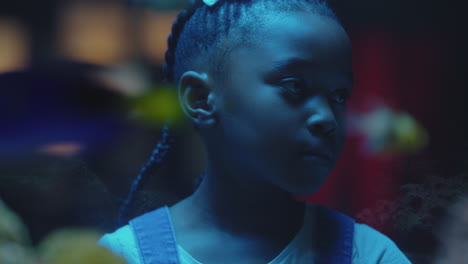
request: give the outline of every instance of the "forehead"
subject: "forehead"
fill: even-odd
[[[344,30],[339,23],[330,18],[308,12],[293,12],[271,15],[266,14],[262,20],[261,26],[250,34],[249,45],[240,45],[232,59],[230,69],[235,70],[242,68],[252,70],[264,70],[270,66],[274,66],[286,62],[291,61],[295,62],[299,61],[304,62],[303,66],[310,66],[325,71],[331,71],[351,74],[351,50],[349,38]]]

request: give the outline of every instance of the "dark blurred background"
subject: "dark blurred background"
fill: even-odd
[[[167,203],[171,204],[191,193],[193,180],[203,171],[204,155],[201,143],[186,120],[181,119],[171,90],[161,83],[161,70],[167,37],[178,10],[186,6],[187,1],[154,0],[114,1],[46,0],[39,3],[24,0],[0,1],[0,198],[22,217],[29,228],[33,242],[37,242],[53,229],[70,226],[95,227],[107,232],[115,229],[119,202],[127,193],[133,180],[147,160],[160,137],[165,114],[180,118],[171,129],[175,142],[165,161],[136,195],[129,218]],[[302,199],[327,205],[346,213],[390,236],[415,263],[430,263],[439,247],[449,208],[467,193],[468,156],[467,93],[467,43],[466,17],[461,1],[377,1],[373,0],[343,1],[329,1],[349,33],[353,46],[355,86],[350,104],[350,134],[343,156],[333,174],[319,193]],[[393,136],[381,136],[388,130],[401,131],[408,140],[398,143]]]

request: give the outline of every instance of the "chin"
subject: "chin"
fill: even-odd
[[[289,193],[295,196],[309,196],[314,194],[319,190],[322,185],[318,186],[305,186],[297,187],[291,190],[288,190]]]
[[[284,189],[293,195],[298,196],[308,196],[313,194],[317,192],[321,187],[324,183],[330,173],[329,169],[313,173],[302,174],[301,176],[294,177],[295,181],[293,182],[291,181],[284,185]],[[300,173],[296,175],[301,175]]]

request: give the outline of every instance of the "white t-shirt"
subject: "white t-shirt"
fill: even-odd
[[[366,225],[356,223],[354,232],[352,264],[412,264],[398,248],[392,240],[374,229]],[[308,205],[305,216],[303,225],[300,230],[289,244],[284,248],[280,254],[267,264],[285,264],[310,263],[314,253],[313,249],[316,242],[313,238],[314,228],[313,213],[312,215],[313,205]],[[127,225],[120,228],[113,233],[104,235],[100,240],[99,244],[111,250],[115,253],[125,258],[129,264],[141,264],[137,244],[131,227]],[[198,264],[202,263],[195,259],[178,244],[179,259],[181,264]]]

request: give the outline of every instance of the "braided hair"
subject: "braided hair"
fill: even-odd
[[[263,22],[262,18],[265,14],[273,12],[279,13],[297,11],[306,11],[333,19],[339,23],[338,18],[325,2],[321,0],[221,0],[212,6],[205,5],[201,0],[194,0],[189,7],[181,11],[173,24],[170,36],[168,38],[168,47],[165,54],[165,62],[163,66],[163,74],[165,82],[173,83],[177,82],[185,71],[196,68],[204,67],[213,77],[217,82],[222,82],[226,76],[224,69],[231,53],[241,45],[251,44],[256,32],[261,27]],[[122,225],[126,220],[134,195],[148,176],[147,172],[149,167],[156,166],[161,163],[173,140],[170,136],[167,122],[164,126],[162,139],[158,143],[150,158],[132,183],[129,193],[120,208],[118,225]],[[204,176],[203,174],[194,181],[195,189],[200,184]]]
[[[177,82],[185,71],[195,68],[205,67],[217,81],[221,81],[225,76],[224,68],[231,52],[241,45],[246,45],[252,42],[257,31],[262,25],[264,15],[273,12],[280,13],[296,11],[306,11],[339,21],[335,14],[323,0],[221,0],[212,6],[208,6],[200,0],[196,0],[191,6],[180,12],[173,26],[168,41],[168,48],[165,54],[165,62],[163,68],[165,80],[171,82]]]

